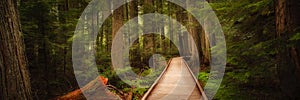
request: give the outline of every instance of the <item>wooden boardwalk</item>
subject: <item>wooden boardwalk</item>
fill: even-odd
[[[185,61],[181,57],[177,57],[172,59],[159,77],[150,88],[147,92],[142,99],[143,100],[207,100],[207,98],[203,91],[203,90],[196,79],[193,75],[190,69],[187,65]]]

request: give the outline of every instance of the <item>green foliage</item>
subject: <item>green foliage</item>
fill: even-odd
[[[296,33],[296,34],[292,36],[289,40],[294,41],[300,40],[300,33]]]
[[[69,91],[74,90],[77,86],[76,81],[73,75],[72,62],[71,41],[68,41],[72,36],[78,19],[81,12],[84,8],[69,7],[69,9],[62,9],[64,3],[65,5],[65,0],[26,0],[20,2],[19,9],[21,21],[22,31],[24,35],[26,50],[27,59],[28,59],[31,76],[32,86],[33,93],[38,94],[40,99],[51,99],[59,94],[63,94]],[[38,86],[41,82],[45,86]]]
[[[145,88],[136,88],[138,89],[134,89],[133,92],[133,93],[138,95],[141,96],[148,90]]]
[[[297,33],[295,34],[289,38],[290,44],[291,47],[300,48],[300,33]]]
[[[209,73],[207,72],[201,71],[198,75],[198,80],[201,80],[201,83],[206,83],[208,79],[209,75]],[[205,84],[204,85],[205,87]]]
[[[220,20],[226,37],[227,44],[227,63],[226,72],[222,83],[218,91],[218,92],[214,98],[222,100],[233,99],[259,99],[263,97],[263,99],[269,98],[273,98],[277,97],[280,92],[278,86],[278,80],[276,74],[276,62],[275,58],[276,56],[283,46],[285,42],[279,43],[280,39],[275,39],[275,20],[273,2],[272,0],[237,0],[233,1],[229,0],[225,0],[221,1],[217,1],[210,4],[216,12]],[[273,90],[271,94],[270,90]]]

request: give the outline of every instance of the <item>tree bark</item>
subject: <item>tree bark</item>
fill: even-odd
[[[193,53],[198,52],[200,62],[201,61],[205,61],[203,59],[207,58],[203,56],[203,52],[201,47],[203,47],[202,44],[204,43],[201,43],[201,37],[199,36],[204,36],[204,34],[206,33],[202,32],[202,28],[200,24],[196,22],[198,22],[189,12],[187,15],[188,17],[187,28],[192,37],[193,37],[194,41],[190,40],[191,42],[189,43],[195,42],[196,47],[191,46],[192,50],[191,51],[191,55],[196,55]],[[189,7],[191,6],[189,5],[188,5],[190,1],[191,0],[187,0],[186,2],[186,6]],[[202,62],[200,63],[203,64]],[[197,52],[196,50],[197,48]],[[194,59],[193,57],[192,59]]]
[[[32,99],[31,94],[31,90],[29,76],[28,71],[26,67],[26,60],[24,52],[24,42],[21,34],[19,17],[17,7],[17,0],[2,0],[0,3],[0,38],[1,41],[0,46],[0,99],[3,100],[30,100]]]
[[[300,20],[298,11],[300,10],[299,3],[300,5],[300,1],[296,0],[276,0],[276,37],[282,39],[281,44],[280,42],[281,49],[277,56],[278,64],[278,71],[281,88],[284,93],[290,97],[290,99],[300,99],[299,93],[300,89],[300,58],[300,53],[299,51],[300,49],[295,47],[296,46],[289,47],[286,43],[290,42],[289,41],[289,37],[294,35],[295,33],[299,32]]]
[[[114,39],[115,36],[119,29],[122,27],[125,14],[124,11],[124,7],[125,9],[124,5],[114,10],[112,16],[112,38]],[[112,1],[115,2],[119,2],[117,1]]]

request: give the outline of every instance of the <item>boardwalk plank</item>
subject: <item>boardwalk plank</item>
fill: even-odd
[[[168,67],[162,74],[162,75],[155,85],[151,87],[154,87],[150,89],[149,88],[148,94],[147,92],[143,99],[152,100],[199,100],[203,99],[202,94],[200,90],[197,85],[192,73],[189,71],[188,67],[185,63],[185,61],[180,57],[176,57],[178,58],[173,58]]]

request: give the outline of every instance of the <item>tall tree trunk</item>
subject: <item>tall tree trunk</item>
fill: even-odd
[[[165,35],[165,27],[167,26],[165,22],[166,21],[163,21],[161,22],[160,23],[165,26],[160,29],[161,34],[160,39],[160,47],[161,51],[159,52],[163,52],[167,53],[167,52],[163,50],[166,50],[166,46],[167,46],[165,41],[163,40],[167,39],[164,37],[167,37],[163,35]],[[165,4],[164,0],[159,0],[158,6],[159,10],[160,15],[161,14],[164,14],[165,10],[163,10],[167,7],[163,4]]]
[[[291,47],[288,46],[284,43],[288,43],[288,37],[292,36],[293,35],[297,32],[299,32],[300,20],[300,13],[299,15],[300,5],[299,7],[300,1],[298,0],[276,0],[276,34],[277,38],[283,38],[282,44],[282,51],[280,51],[277,57],[278,63],[279,61],[278,70],[281,88],[283,92],[285,92],[290,98],[291,99],[300,99],[299,90],[300,92],[300,53],[300,49],[293,46]]]
[[[210,41],[212,45],[213,46],[217,45],[215,43],[215,36],[212,27],[209,26],[214,26],[210,24],[212,24],[209,20],[209,16],[207,16],[203,21],[203,29],[200,37],[201,39],[201,45],[203,57],[201,59],[202,65],[205,66],[210,66],[211,59],[210,54]],[[214,1],[212,0],[208,0],[206,1],[210,3]],[[210,38],[211,40],[208,39],[209,35],[208,37],[208,34],[211,34]],[[207,30],[204,30],[205,29]]]
[[[208,38],[207,34],[212,34],[212,35],[215,33],[208,31],[210,30],[202,30],[202,33],[200,35],[201,46],[202,50],[200,50],[203,55],[201,58],[201,64],[204,66],[209,66],[210,62],[210,46],[209,42],[215,42],[212,40],[209,41]],[[204,20],[204,24],[203,27],[207,27],[211,26],[209,25],[210,23],[206,21],[208,20]],[[215,37],[211,38],[214,39],[214,38]]]
[[[128,16],[128,20],[132,20],[134,18],[138,16],[138,0],[135,0],[128,3],[128,5],[127,12],[129,13]],[[135,21],[134,21],[132,25],[131,23],[129,24],[130,28],[128,31],[128,35],[127,39],[128,37],[128,42],[136,42],[134,41],[132,41],[131,39],[132,35],[130,38],[130,34],[135,34],[131,32],[135,32],[132,30],[138,30],[137,27],[138,29],[137,24],[138,26],[138,20]],[[137,62],[141,62],[141,57],[137,58],[139,59],[133,59]],[[130,57],[133,57],[134,54],[136,57],[136,54],[132,53],[130,53]],[[135,43],[139,44],[139,40],[140,42],[139,37],[136,41],[138,41]],[[140,48],[141,47],[138,47],[138,51],[141,51]]]
[[[124,5],[114,10],[112,16],[112,38],[114,39],[115,36],[119,29],[122,27],[125,14],[124,11],[125,7]],[[119,2],[117,1],[112,1],[115,2]]]
[[[19,17],[17,9],[17,0],[2,0],[0,3],[0,41],[1,39],[0,48],[0,99],[3,100],[25,100],[32,99],[31,94],[31,90],[29,76],[28,71],[26,67],[26,58],[24,52],[24,45],[20,29],[20,24]]]
[[[168,46],[168,52],[167,50],[168,54],[171,54],[172,48],[173,44],[172,46],[172,41],[170,40],[174,40],[173,37],[173,28],[172,30],[173,26],[172,18],[171,17],[175,16],[171,13],[167,14],[170,16],[168,20],[169,24],[168,26],[169,30],[169,41],[167,42]],[[172,4],[169,2],[168,1],[168,6],[166,7],[168,7],[167,11],[170,12],[171,12],[171,11],[173,8]]]
[[[108,6],[106,10],[104,11],[106,12],[102,12],[101,16],[102,14],[102,20],[106,20],[104,22],[102,28],[103,26],[103,36],[104,36],[102,40],[105,47],[105,52],[109,52],[111,50],[110,46],[111,48],[112,38],[111,40],[109,36],[111,36],[112,30],[110,24],[111,22],[112,24],[112,17],[109,17],[105,19],[104,18],[103,14],[104,15],[106,13],[111,13],[111,6],[112,6],[111,4],[107,4]],[[106,2],[109,3],[111,2]],[[108,24],[109,26],[107,26]],[[106,41],[103,41],[104,40]]]
[[[179,27],[174,29],[181,29],[176,31],[179,33],[175,33],[178,35],[179,41],[179,47],[180,45],[179,50],[182,54],[183,52],[183,56],[186,56],[187,53],[185,52],[187,51],[185,46],[186,46],[184,43],[185,38],[184,40],[184,33],[180,30],[183,29],[181,26],[177,25],[176,27]],[[183,11],[184,10],[180,8],[176,8],[176,20],[180,22],[184,23],[184,15],[185,15]]]
[[[155,35],[153,34],[149,35],[145,35],[148,36],[144,38],[144,45],[145,43],[144,49],[146,46],[146,49],[148,49],[147,47],[151,47],[151,53],[153,53],[154,55],[155,51],[155,37],[154,39]],[[153,13],[155,12],[154,0],[144,0],[143,3],[143,12],[144,14]],[[144,25],[144,21],[146,24],[146,21],[151,21],[151,24],[154,25],[155,25],[155,21],[154,23],[155,20],[145,19],[143,19],[143,23]],[[149,29],[149,27],[146,27],[142,26],[145,28],[143,29],[150,30],[154,30],[153,26],[152,29]],[[146,33],[145,33],[143,34],[148,34]]]
[[[190,33],[194,40],[195,41],[191,41],[191,42],[195,42],[195,45],[198,47],[193,47],[192,45],[191,49],[192,48],[191,54],[194,55],[195,52],[199,52],[198,53],[201,61],[202,61],[201,59],[205,58],[203,56],[203,55],[201,47],[202,47],[201,45],[200,34],[205,34],[201,32],[201,27],[198,23],[197,25],[197,20],[190,14],[188,12],[188,23],[187,21],[188,27],[187,25],[188,29],[189,33]],[[187,4],[190,4],[188,2],[190,1],[188,0],[187,0]],[[189,7],[189,5],[185,5],[188,7]],[[197,48],[197,51],[196,50]]]

